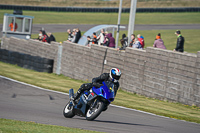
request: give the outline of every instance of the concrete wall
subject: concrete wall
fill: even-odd
[[[169,50],[165,50],[147,47],[146,50],[141,50],[130,48],[126,48],[126,51],[118,51],[115,49],[94,45],[90,48],[85,46],[81,46],[77,44],[66,42],[64,42],[62,46],[61,74],[75,79],[88,80],[90,83],[92,79],[97,76],[104,72],[108,72],[113,67],[118,67],[122,72],[122,76],[120,82],[120,87],[125,90],[150,97],[155,98],[177,102],[190,105],[195,105],[200,106],[200,51],[196,54],[190,54],[174,52]],[[44,43],[32,40],[27,41],[14,38],[6,39],[4,37],[4,43],[3,48],[15,51],[27,53],[39,56],[44,56],[54,60],[54,72],[56,71],[58,44],[56,43],[51,45]]]

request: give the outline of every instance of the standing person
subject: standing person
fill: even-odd
[[[105,30],[103,29],[101,29],[101,32],[97,38],[98,41],[99,39],[98,44],[99,45],[103,45],[104,43],[104,41],[105,37],[104,39],[105,33],[104,34]]]
[[[76,39],[77,35],[76,37],[76,32],[74,31],[72,32],[72,36],[73,38],[71,40],[72,43],[75,43]]]
[[[166,48],[162,39],[161,38],[161,34],[159,32],[157,36],[156,34],[156,38],[154,42],[153,47],[164,49],[166,49]]]
[[[92,44],[97,44],[97,37],[95,32],[93,33]]]
[[[50,41],[56,41],[56,40],[53,34],[51,33],[47,33],[48,37],[47,38],[47,42],[50,43],[52,42]]]
[[[42,42],[47,42],[47,39],[48,37],[45,31],[46,30],[41,30],[42,32],[43,37]]]
[[[16,22],[14,27],[14,23],[13,25],[14,21],[12,18],[12,21],[9,25],[11,31],[13,31],[14,30],[15,32],[18,27],[17,23]]]
[[[75,32],[76,32],[75,43],[79,43],[78,42],[81,37],[81,31],[77,28],[76,27]]]
[[[177,36],[177,41],[176,48],[172,51],[184,52],[184,37],[182,36],[180,31],[178,29],[175,33]]]
[[[131,37],[131,41],[129,45],[129,47],[132,47],[134,43],[135,38],[135,34],[132,34]]]
[[[125,50],[128,45],[128,36],[127,38],[125,33],[124,35],[123,33],[122,38],[120,41],[122,46],[121,47],[121,48],[116,49],[118,50]]]
[[[108,36],[108,31],[105,31],[104,42],[103,42],[105,45],[107,34]]]
[[[43,38],[42,31],[43,30],[40,30],[39,33],[37,40],[42,41],[42,36]]]
[[[39,30],[39,35],[37,40],[44,42],[47,42],[47,39],[48,37],[45,31],[46,30]]]
[[[139,34],[137,36],[139,42],[140,40],[140,43],[143,49],[145,44],[144,41],[144,37]]]
[[[92,44],[92,40],[90,36],[87,36],[87,41],[88,39],[87,46],[90,47],[91,47]]]
[[[135,37],[134,43],[132,47],[135,48],[139,49],[143,49],[141,45],[139,40],[136,38]]]
[[[110,40],[109,43],[108,47],[110,47],[115,48],[115,44],[116,46],[115,41],[116,40],[112,37],[112,33],[108,33],[107,36],[109,39]]]
[[[72,38],[73,38],[72,33],[70,29],[67,29],[68,37],[67,41],[70,42],[71,42]]]
[[[107,37],[106,36],[105,41],[103,45],[103,46],[107,46],[108,48],[110,41],[111,40]]]

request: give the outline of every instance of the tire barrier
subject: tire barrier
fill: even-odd
[[[96,8],[78,7],[50,7],[32,6],[27,6],[9,5],[0,5],[0,9],[13,10],[21,10],[38,11],[45,11],[62,12],[114,12],[118,13],[118,8]],[[136,12],[200,12],[200,7],[183,7],[179,8],[138,8],[137,7]],[[130,12],[130,8],[123,8],[122,11],[124,13],[128,13]]]
[[[44,72],[51,73],[53,72],[53,68],[54,60],[40,57],[38,56],[32,56],[30,55],[17,52],[9,51],[5,49],[0,49],[0,61],[7,63],[8,63],[12,64],[17,65],[24,68],[34,70],[40,72]]]

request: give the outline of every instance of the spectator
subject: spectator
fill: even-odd
[[[39,32],[37,40],[42,41],[42,35],[43,37],[42,33],[42,30],[39,30]]]
[[[132,34],[131,37],[131,41],[129,45],[129,47],[132,47],[134,43],[135,38],[135,34]]]
[[[72,33],[70,29],[67,30],[68,34],[68,38],[67,41],[70,42],[71,42],[72,38],[73,38]]]
[[[104,42],[105,45],[107,34],[108,36],[108,31],[105,31]]]
[[[177,36],[177,41],[176,48],[172,51],[184,52],[184,37],[182,36],[180,31],[178,29],[175,33]]]
[[[48,34],[47,41],[49,43],[51,43],[51,41],[56,41],[56,40],[52,33],[48,33],[47,36]]]
[[[88,43],[87,44],[88,47],[91,47],[92,43],[92,40],[90,36],[87,36]]]
[[[99,45],[103,45],[104,41],[105,37],[104,39],[105,35],[105,32],[104,34],[105,30],[103,29],[101,29],[101,32],[97,38],[98,41],[99,39],[98,44]]]
[[[109,43],[108,47],[116,48],[115,47],[115,40],[112,36],[112,33],[108,33],[107,36],[109,39]]]
[[[47,42],[47,39],[48,37],[45,31],[46,30],[41,30],[42,32],[42,37],[43,35],[42,40],[42,42]]]
[[[12,21],[9,25],[11,31],[13,31],[13,28],[15,32],[18,27],[17,23],[16,22],[14,27],[14,23],[13,25],[14,21],[12,18]]]
[[[79,43],[78,42],[81,37],[81,32],[77,27],[75,30],[76,34],[74,35],[76,35],[75,39],[75,43]]]
[[[144,37],[139,34],[137,36],[139,42],[140,40],[140,43],[143,49],[145,44],[144,41]]]
[[[39,33],[38,39],[36,39],[43,42],[47,42],[47,38],[48,38],[45,31],[44,30],[40,30]]]
[[[153,45],[153,47],[164,49],[166,49],[166,48],[162,39],[161,38],[161,34],[159,32],[158,35],[157,35]]]
[[[118,50],[125,50],[125,49],[128,45],[128,37],[126,37],[126,34],[123,34],[122,37],[122,39],[120,40],[122,47],[117,49]]]
[[[135,37],[134,43],[132,47],[135,48],[139,49],[143,49],[141,45],[139,40],[136,38]]]
[[[95,32],[93,33],[92,44],[97,44],[97,37]]]
[[[107,36],[105,39],[105,43],[103,45],[108,47],[110,42],[110,40]]]
[[[77,35],[76,37],[76,32],[74,30],[72,33],[72,37],[73,37],[71,41],[73,43],[75,43],[76,39]]]

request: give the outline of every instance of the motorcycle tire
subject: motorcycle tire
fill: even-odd
[[[95,107],[88,109],[87,113],[86,114],[86,119],[89,121],[91,121],[98,117],[104,108],[104,103],[101,101],[97,100],[96,102],[97,102],[95,106]]]
[[[75,116],[75,114],[73,112],[73,104],[72,106],[71,102],[68,102],[63,111],[63,115],[67,118],[71,118]]]

